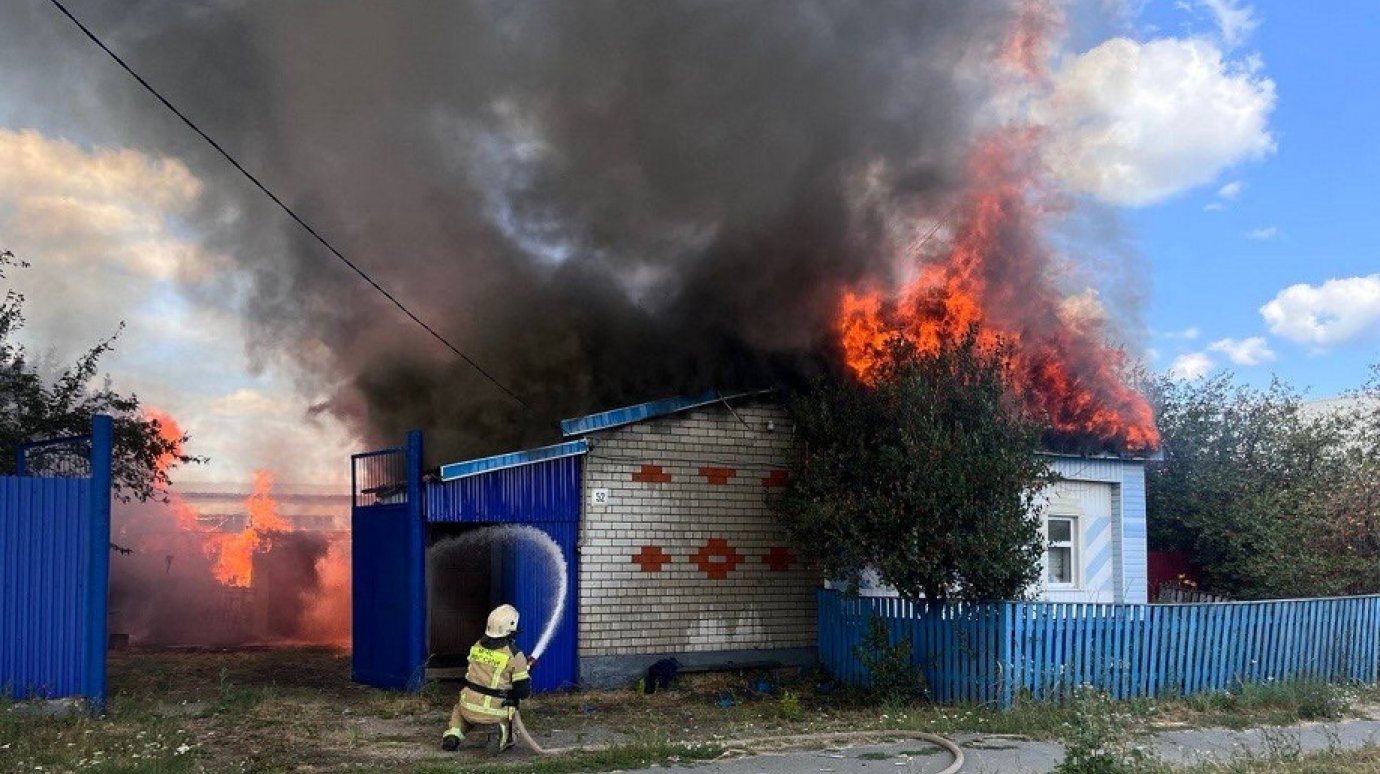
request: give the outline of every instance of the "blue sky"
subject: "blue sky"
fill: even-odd
[[[1146,315],[1159,368],[1167,366],[1177,357],[1207,351],[1216,365],[1233,367],[1243,379],[1263,384],[1273,372],[1321,397],[1363,382],[1369,363],[1380,360],[1380,325],[1373,316],[1360,334],[1323,346],[1273,333],[1259,309],[1287,287],[1299,283],[1318,286],[1329,280],[1373,276],[1380,268],[1374,225],[1380,190],[1380,103],[1373,86],[1380,71],[1380,49],[1374,44],[1380,29],[1380,3],[1260,2],[1251,9],[1259,24],[1239,46],[1239,56],[1258,57],[1260,71],[1275,83],[1277,99],[1268,123],[1277,147],[1270,155],[1229,168],[1210,184],[1183,192],[1157,205],[1123,210],[1135,243],[1148,264],[1152,284]],[[1170,3],[1153,3],[1142,13],[1139,23],[1165,34],[1202,33],[1211,20]],[[1206,349],[1216,340],[1262,337],[1276,360],[1252,366],[1233,365],[1223,353]],[[1217,196],[1221,187],[1240,183],[1235,197]],[[1181,335],[1192,328],[1199,333],[1192,340]]]

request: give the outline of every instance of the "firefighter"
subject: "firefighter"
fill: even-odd
[[[498,727],[490,730],[489,749],[494,752],[501,752],[513,746],[512,719],[520,701],[530,695],[529,661],[516,647],[513,641],[518,627],[519,613],[513,606],[505,604],[493,610],[488,616],[484,636],[469,650],[467,671],[464,684],[450,718],[450,726],[443,736],[442,748],[447,751],[456,751],[467,733],[478,727]]]

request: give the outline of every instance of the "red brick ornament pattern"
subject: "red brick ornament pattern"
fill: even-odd
[[[735,476],[737,472],[734,468],[720,467],[699,467],[699,474],[707,479],[710,484],[721,485],[727,484],[729,480]]]
[[[642,464],[640,470],[631,474],[631,480],[635,482],[650,483],[670,483],[672,480],[671,474],[665,472],[661,466],[650,464]]]
[[[643,572],[658,572],[671,561],[672,557],[664,552],[659,546],[646,545],[642,547],[639,553],[632,556],[632,562],[639,565]]]
[[[743,556],[732,547],[722,538],[712,538],[690,558],[710,580],[725,580],[732,571],[744,560]]]
[[[771,571],[779,572],[788,570],[791,565],[795,562],[796,556],[791,552],[789,548],[779,546],[770,548],[767,553],[762,556],[762,562],[768,566]]]

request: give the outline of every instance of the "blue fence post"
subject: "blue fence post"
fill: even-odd
[[[1003,710],[1011,707],[1013,702],[1013,682],[1015,675],[1015,664],[1012,656],[1014,632],[1013,617],[1014,602],[1001,602],[998,626],[998,633],[1000,645],[1000,665],[999,674],[1002,681],[1000,699],[1000,705]]]
[[[411,676],[408,681],[407,690],[412,691],[420,690],[424,681],[427,643],[426,636],[428,605],[425,583],[425,570],[426,560],[422,478],[423,456],[423,436],[420,430],[412,430],[406,435],[405,456],[407,483],[408,542],[413,554],[410,569],[408,602],[413,613],[409,616],[409,652],[412,658]]]
[[[110,416],[98,415],[93,418],[90,457],[91,472],[89,498],[90,518],[89,573],[86,591],[86,663],[83,672],[83,692],[89,699],[91,711],[96,714],[104,713],[106,696],[106,663],[108,632],[107,608],[113,456],[113,422]]]

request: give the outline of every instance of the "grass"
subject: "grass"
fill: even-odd
[[[1308,754],[1303,754],[1287,751],[1240,757],[1230,762],[1207,764],[1177,771],[1181,774],[1380,774],[1380,746],[1367,746],[1352,750],[1332,750]]]
[[[111,656],[109,712],[105,718],[36,716],[11,703],[0,702],[0,771],[86,771],[137,774],[196,772],[267,772],[306,768],[316,771],[543,772],[603,771],[718,757],[727,739],[844,730],[920,730],[943,734],[970,732],[1060,740],[1068,738],[1078,718],[1076,706],[1023,703],[1004,713],[986,707],[877,706],[861,693],[821,690],[814,676],[766,676],[777,680],[776,689],[760,694],[749,689],[762,675],[701,675],[685,681],[674,690],[645,696],[627,690],[545,695],[523,704],[524,719],[535,734],[555,733],[559,744],[612,743],[611,750],[550,758],[516,755],[493,759],[476,750],[457,755],[439,752],[438,744],[454,694],[451,689],[431,685],[417,696],[380,691],[350,683],[348,656],[330,650],[302,648],[261,651],[122,653]],[[1357,701],[1380,702],[1377,692],[1344,692],[1298,684],[1249,687],[1225,696],[1119,704],[1137,719],[1134,734],[1165,727],[1282,724],[1352,712]]]
[[[1223,726],[1244,717],[1257,718],[1274,714],[1278,715],[1282,723],[1304,720],[1339,719],[1347,714],[1362,692],[1319,681],[1295,681],[1244,684],[1234,691],[1189,697],[1181,701],[1182,705],[1201,716],[1219,716]]]

